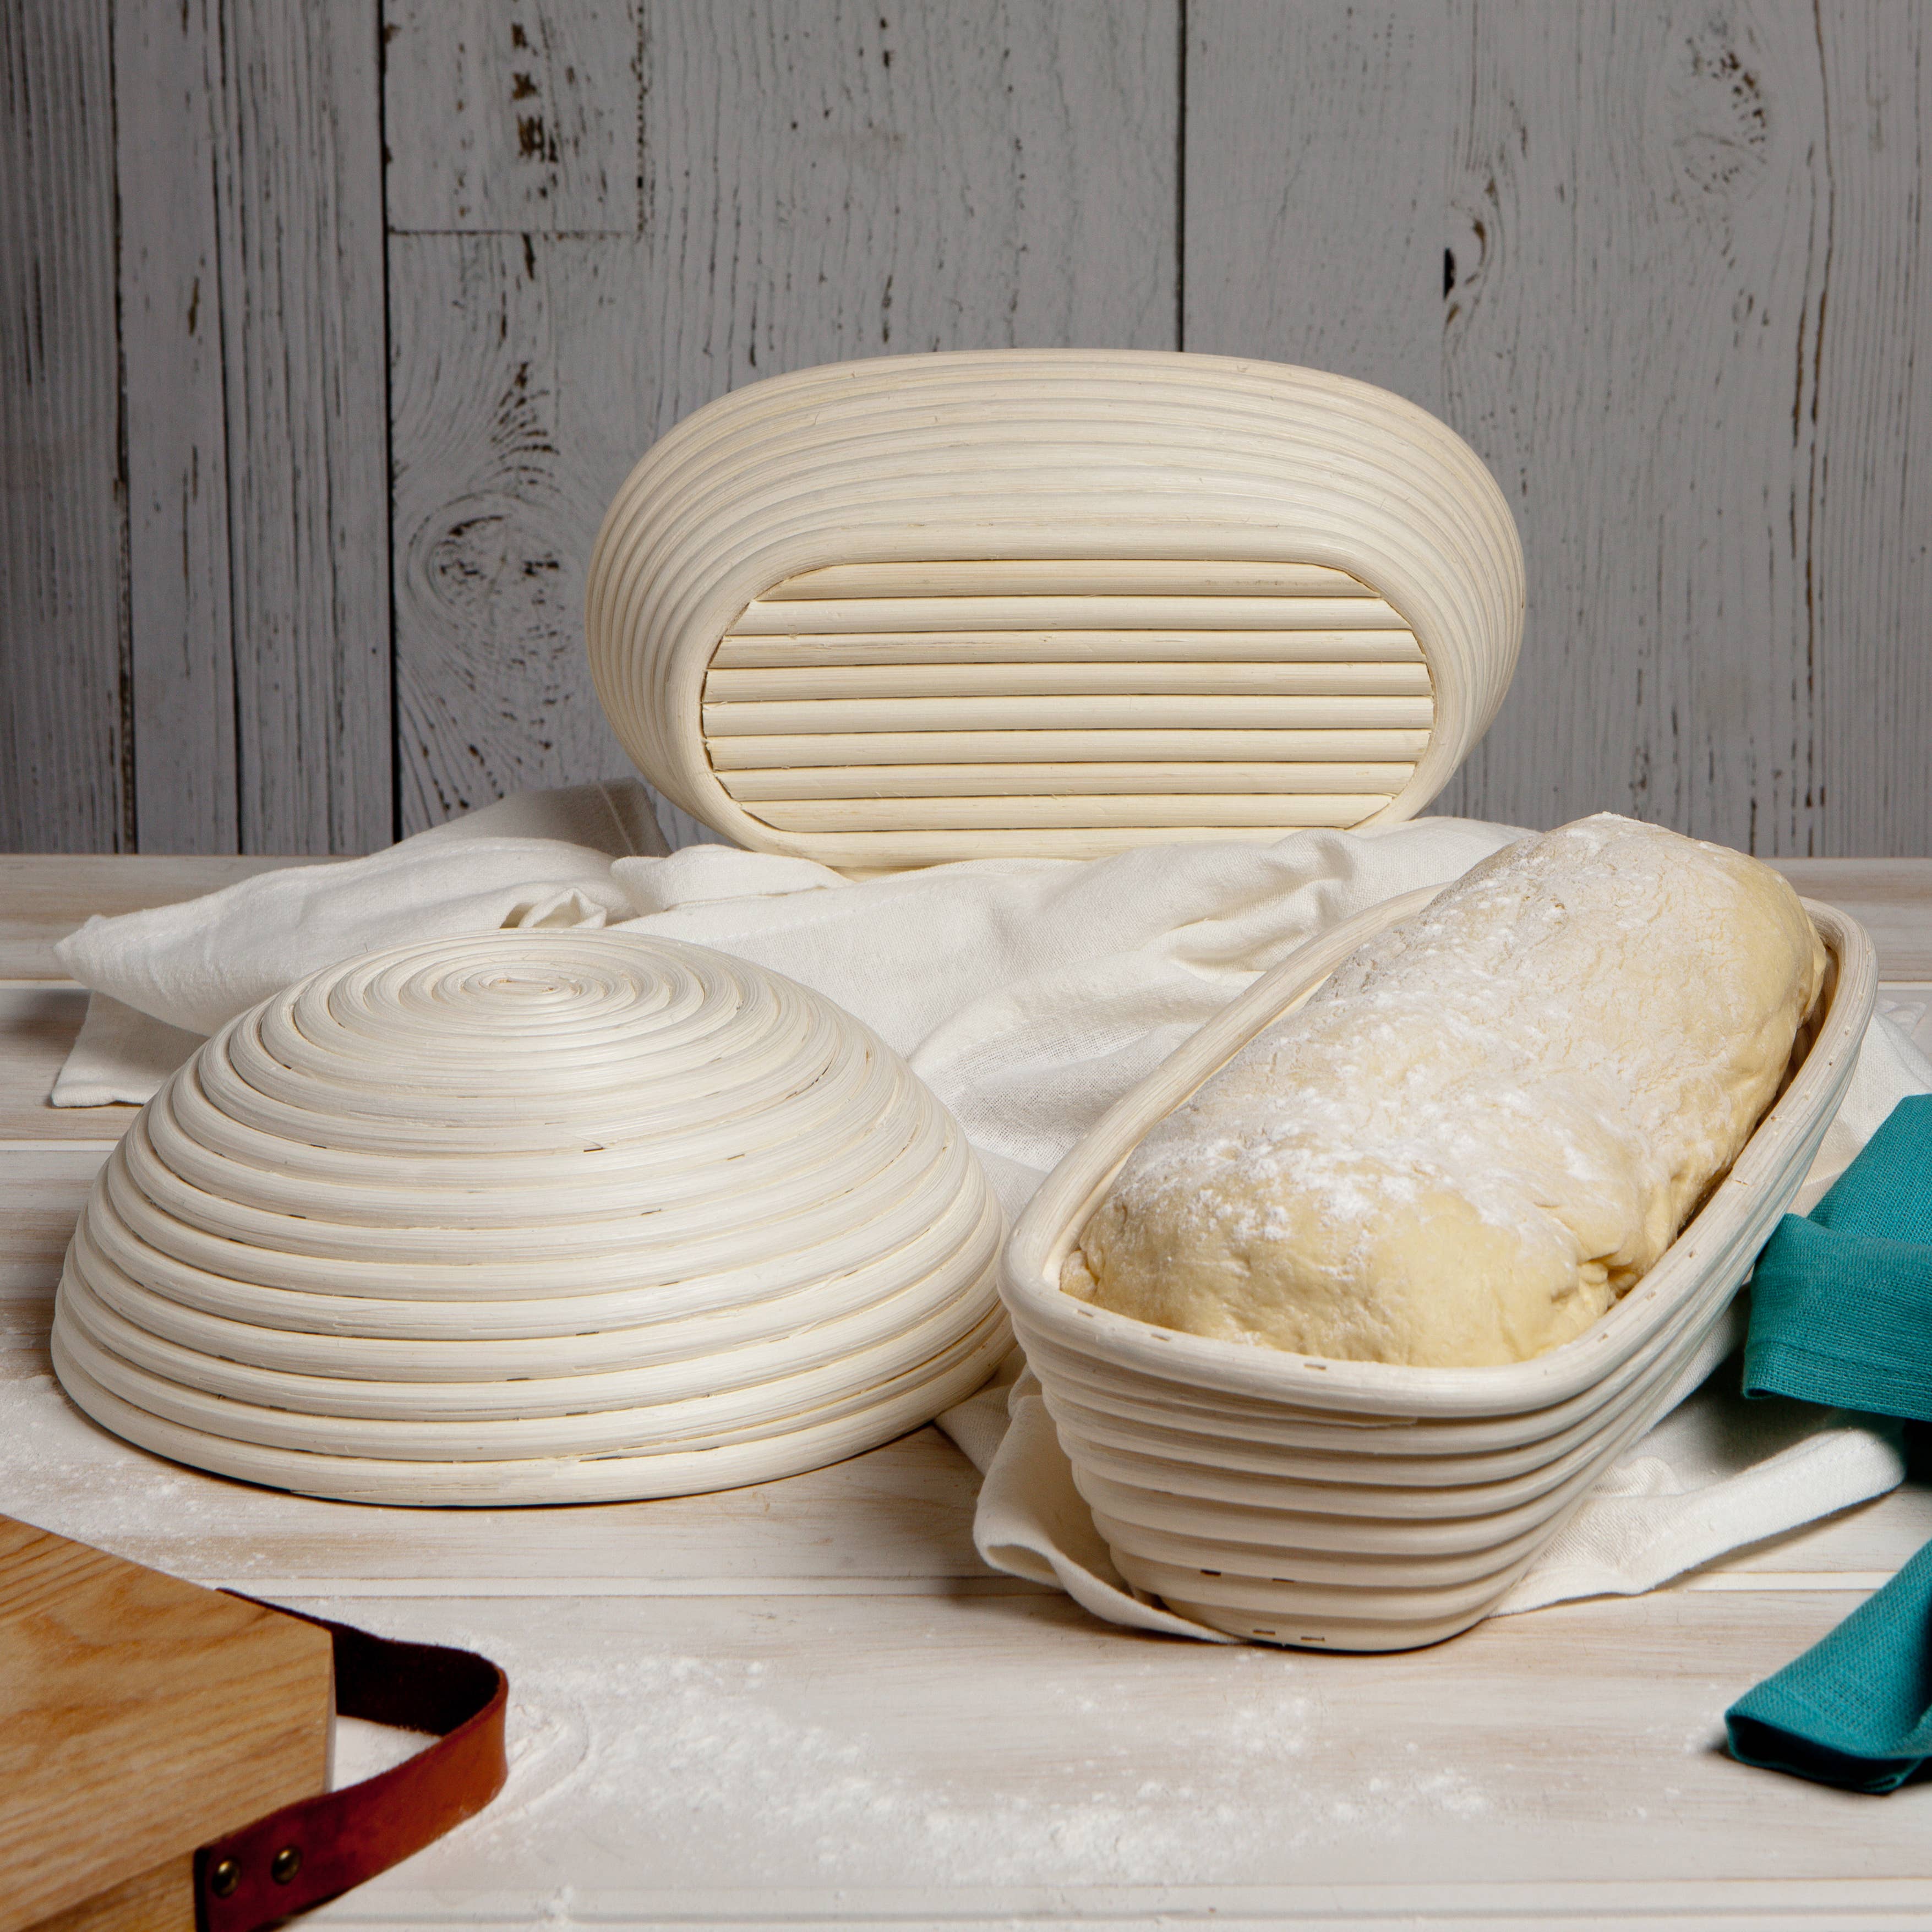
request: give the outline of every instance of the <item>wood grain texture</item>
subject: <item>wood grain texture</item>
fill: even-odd
[[[116,206],[110,0],[28,0],[0,14],[0,162],[10,205],[0,234],[0,440],[7,468],[0,496],[0,843],[9,850],[119,850],[134,842],[124,644],[124,532],[116,305]]]
[[[1932,605],[1932,494],[1922,454],[1932,446],[1932,246],[1925,220],[1927,148],[1932,139],[1932,36],[1924,10],[1832,4],[1818,12],[1828,202],[1829,306],[1814,344],[1817,442],[1811,490],[1814,554],[1804,611],[1822,824],[1818,850],[1932,852],[1932,785],[1926,782],[1926,746],[1932,742],[1932,648],[1927,644],[1925,611]]]
[[[629,765],[590,692],[582,632],[583,568],[605,502],[646,434],[638,418],[649,394],[647,344],[635,339],[636,244],[569,240],[415,236],[391,242],[396,554],[397,706],[403,833],[419,830],[512,791],[626,772]],[[658,805],[668,839],[680,841]]]
[[[1772,853],[1926,850],[1932,818],[1918,752],[1932,724],[1932,661],[1917,636],[1932,580],[1918,446],[1927,437],[1923,20],[1917,10],[1776,0],[1632,0],[1565,14],[1513,0],[1426,0],[1330,10],[1215,1],[1106,0],[970,0],[901,17],[838,0],[727,10],[674,0],[358,0],[300,9],[254,0],[38,0],[10,14],[4,39],[14,219],[0,253],[14,327],[0,333],[6,451],[0,844],[16,848],[367,848],[415,829],[508,789],[612,768],[579,662],[580,560],[627,463],[693,406],[755,374],[882,350],[1012,342],[1168,344],[1313,362],[1381,381],[1448,415],[1506,485],[1530,546],[1531,628],[1514,700],[1442,807],[1540,824],[1604,804]],[[391,542],[411,720],[387,716]],[[384,439],[392,433],[410,501],[388,512]],[[384,367],[385,193],[396,364]]]
[[[195,1932],[196,1918],[193,1878],[194,1856],[190,1851],[167,1859],[74,1907],[38,1923],[32,1932]]]
[[[65,1249],[86,1193],[106,1150],[103,1145],[52,1148],[21,1144],[35,1137],[6,1126],[0,1128],[0,1223],[5,1229],[5,1252],[0,1258],[0,1299],[16,1310],[33,1310],[35,1325],[31,1332],[16,1331],[10,1341],[22,1343],[38,1354],[34,1372],[50,1373],[45,1348],[53,1293]],[[17,1064],[10,1045],[0,1047],[0,1080],[10,1100],[17,1094]]]
[[[156,1573],[10,1518],[0,1518],[0,1648],[8,1660],[0,1692],[0,1926],[9,1932],[137,1876],[264,1813],[326,1788],[332,1699],[332,1642],[326,1630]]]
[[[640,26],[634,4],[596,0],[392,0],[384,10],[384,81],[390,158],[386,192],[390,232],[635,233],[639,220]]]
[[[1932,931],[1923,910],[1932,892],[1932,859],[1795,859],[1775,861],[1778,868],[1802,894],[1835,904],[1858,920],[1870,934],[1878,950],[1882,980],[1916,982],[1932,977]]]
[[[665,369],[654,432],[742,380],[832,358],[944,348],[1068,343],[1138,347],[1174,346],[1178,38],[1172,0],[982,0],[897,14],[850,0],[814,0],[778,8],[716,8],[700,0],[655,0],[647,13],[645,116],[656,346]]]
[[[1912,10],[1748,4],[1704,10],[1641,0],[1564,15],[1504,0],[1314,14],[1237,0],[1198,0],[1189,11],[1186,346],[1310,360],[1384,382],[1448,415],[1510,490],[1529,554],[1531,607],[1522,664],[1510,704],[1440,808],[1541,826],[1605,805],[1766,854],[1923,850],[1932,845],[1932,794],[1910,776],[1932,717],[1932,660],[1912,643],[1930,585],[1923,493],[1909,454],[1932,428],[1922,376],[1924,23]]]
[[[130,658],[134,732],[150,754],[135,764],[135,814],[139,846],[148,853],[235,851],[239,844],[223,307],[220,279],[220,187],[230,179],[224,142],[220,0],[115,0],[116,158],[120,208],[122,347],[127,419]]]
[[[135,1108],[118,1105],[95,1108],[54,1108],[49,1102],[53,1082],[76,1036],[86,1010],[87,995],[81,988],[60,986],[22,987],[0,981],[0,1066],[6,1084],[0,1088],[0,1137],[53,1142],[82,1142],[104,1146],[118,1138],[134,1117]]]
[[[230,174],[220,234],[220,296],[225,352],[235,634],[244,641],[235,665],[242,847],[249,852],[362,852],[388,844],[395,835],[391,790],[389,527],[378,30],[375,0],[291,8],[280,0],[224,0],[224,152]]]
[[[528,1742],[502,1797],[476,1822],[334,1909],[340,1922],[388,1926],[446,1919],[454,1897],[472,1924],[538,1924],[557,1900],[590,1922],[890,1927],[1280,1925],[1390,1932],[1396,1928],[1917,1925],[1932,1910],[1923,1848],[1932,1792],[1913,1786],[1882,1804],[1738,1766],[1719,1746],[1725,1704],[1838,1622],[1859,1599],[1849,1592],[1735,1597],[1674,1595],[1576,1605],[1495,1622],[1450,1646],[1396,1659],[1294,1656],[1140,1639],[1098,1625],[1065,1600],[1037,1597],[687,1601],[464,1603],[462,1628],[511,1677],[511,1731]],[[386,1634],[433,1636],[447,1604],[358,1605]]]
[[[1189,0],[1184,232],[1185,348],[1306,364],[1377,382],[1439,414],[1442,404],[1442,319],[1446,174],[1450,123],[1459,100],[1447,83],[1448,14],[1442,0],[1391,0],[1344,8],[1280,5],[1276,0]]]
[[[262,872],[310,861],[286,856],[92,855],[71,856],[0,854],[0,979],[60,979],[64,976],[52,950],[55,944],[94,914],[105,916],[194,898]]]
[[[391,244],[401,829],[412,831],[524,784],[569,782],[625,766],[591,693],[582,647],[583,571],[603,508],[646,446],[690,410],[736,383],[783,369],[886,350],[1072,340],[1160,346],[1173,340],[1178,44],[1172,0],[976,2],[896,16],[834,0],[760,10],[656,0],[645,10],[644,123],[646,205],[642,238],[398,237]],[[658,813],[673,845],[714,836],[662,802]]]
[[[1781,3],[1696,10],[1642,4],[1557,12],[1508,0],[1462,0],[1452,9],[1452,92],[1460,100],[1451,185],[1458,278],[1447,310],[1444,399],[1450,420],[1482,449],[1514,503],[1528,551],[1529,604],[1521,669],[1502,715],[1443,808],[1540,826],[1607,806],[1766,855],[1812,851],[1834,836],[1820,795],[1814,590],[1819,566],[1820,340],[1833,267],[1825,111],[1817,28],[1809,11]],[[1871,834],[1846,823],[1834,838],[1855,842]]]

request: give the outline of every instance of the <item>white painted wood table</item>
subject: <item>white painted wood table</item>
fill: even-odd
[[[704,1499],[518,1511],[389,1511],[287,1497],[179,1469],[104,1436],[68,1404],[50,1376],[46,1341],[60,1256],[86,1184],[130,1110],[52,1111],[44,1096],[84,1006],[48,950],[80,916],[208,890],[261,860],[16,858],[0,862],[0,1508],[169,1571],[411,1636],[473,1646],[503,1663],[512,1682],[510,1782],[490,1810],[418,1858],[316,1916],[340,1926],[1218,1924],[1790,1926],[1932,1926],[1932,1784],[1881,1799],[1851,1796],[1735,1765],[1720,1750],[1722,1710],[1739,1692],[1826,1631],[1932,1535],[1932,1488],[1921,1484],[1642,1599],[1592,1601],[1494,1622],[1438,1650],[1378,1658],[1209,1647],[1130,1634],[1092,1622],[1064,1598],[989,1574],[971,1550],[972,1472],[933,1429],[818,1474]],[[1875,933],[1888,998],[1932,1012],[1932,860],[1793,862],[1801,889],[1852,910]],[[340,1769],[366,1766],[379,1745],[357,1726]]]

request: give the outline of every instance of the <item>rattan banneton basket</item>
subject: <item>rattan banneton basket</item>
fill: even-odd
[[[708,405],[663,438],[634,470],[608,511],[590,568],[586,622],[596,689],[618,736],[654,786],[736,843],[861,872],[992,855],[1088,856],[1162,840],[1276,838],[1294,827],[1389,823],[1414,815],[1441,789],[1492,719],[1514,669],[1524,602],[1521,554],[1506,502],[1473,451],[1424,410],[1364,383],[1296,368],[1172,352],[1011,350],[892,358],[813,369],[754,385]]]
[[[1502,1367],[1436,1369],[1308,1358],[1164,1330],[1073,1299],[1059,1288],[1060,1266],[1120,1167],[1148,1131],[1250,1039],[1305,998],[1364,939],[1428,902],[1428,890],[1387,902],[1304,946],[1240,996],[1108,1112],[1045,1182],[1016,1226],[1004,1256],[1002,1291],[1082,1493],[1122,1574],[1188,1616],[1234,1635],[1277,1644],[1367,1651],[1408,1648],[1455,1635],[1485,1616],[1567,1522],[1597,1478],[1675,1399],[1765,1240],[1796,1192],[1848,1085],[1876,994],[1875,953],[1862,928],[1831,907],[1805,902],[1832,962],[1826,998],[1791,1081],[1706,1204],[1636,1287],[1582,1336],[1529,1360]]]
[[[814,1468],[904,1433],[982,1383],[1010,1343],[994,1281],[1003,1217],[960,1128],[897,1054],[830,1000],[775,974],[706,949],[622,932],[532,929],[413,943],[323,970],[239,1017],[209,1040],[143,1108],[97,1179],[65,1260],[52,1346],[64,1385],[97,1420],[159,1454],[233,1476],[320,1496],[375,1503],[489,1504],[618,1500],[722,1488]]]

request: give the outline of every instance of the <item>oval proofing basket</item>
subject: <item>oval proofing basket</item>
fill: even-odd
[[[1445,784],[1496,713],[1516,661],[1523,610],[1522,559],[1507,503],[1480,459],[1448,428],[1404,399],[1350,379],[1259,362],[1158,352],[1010,350],[879,358],[801,371],[748,386],[705,406],[658,441],[616,494],[596,543],[586,590],[586,642],[599,699],[619,739],[655,788],[734,843],[860,872],[986,856],[1090,856],[1162,842],[1276,838],[1293,828],[1392,823],[1414,815]]]
[[[1762,1244],[1795,1194],[1843,1097],[1876,997],[1874,952],[1862,928],[1832,908],[1805,902],[1833,964],[1825,1001],[1794,1076],[1701,1210],[1638,1286],[1586,1334],[1538,1358],[1502,1367],[1436,1369],[1307,1358],[1172,1331],[1081,1303],[1059,1289],[1060,1266],[1122,1164],[1146,1132],[1252,1037],[1300,1003],[1364,939],[1427,902],[1433,889],[1401,896],[1303,947],[1238,998],[1113,1108],[1049,1177],[1018,1224],[1004,1257],[1002,1292],[1082,1494],[1122,1575],[1181,1613],[1243,1639],[1364,1652],[1408,1648],[1450,1636],[1481,1621],[1559,1531],[1603,1471],[1675,1400]]]
[[[52,1337],[55,1366],[74,1400],[105,1426],[155,1452],[220,1473],[322,1496],[380,1503],[491,1504],[628,1499],[724,1488],[818,1468],[914,1429],[983,1382],[1010,1342],[994,1287],[1000,1210],[959,1126],[898,1054],[830,1000],[773,973],[704,948],[628,933],[536,929],[413,943],[325,970],[244,1014],[208,1041],[140,1112],[96,1180],[67,1256]]]

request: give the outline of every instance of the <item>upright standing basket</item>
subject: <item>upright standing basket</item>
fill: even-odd
[[[1158,841],[1276,838],[1293,828],[1389,823],[1413,816],[1439,790],[1491,720],[1514,668],[1524,598],[1520,551],[1504,500],[1474,452],[1444,425],[1402,399],[1347,378],[1232,358],[1135,352],[989,351],[838,364],[764,382],[712,403],[660,440],[619,490],[597,541],[586,596],[590,662],[604,709],[640,770],[674,802],[740,844],[862,872],[993,855],[1089,856]]]

